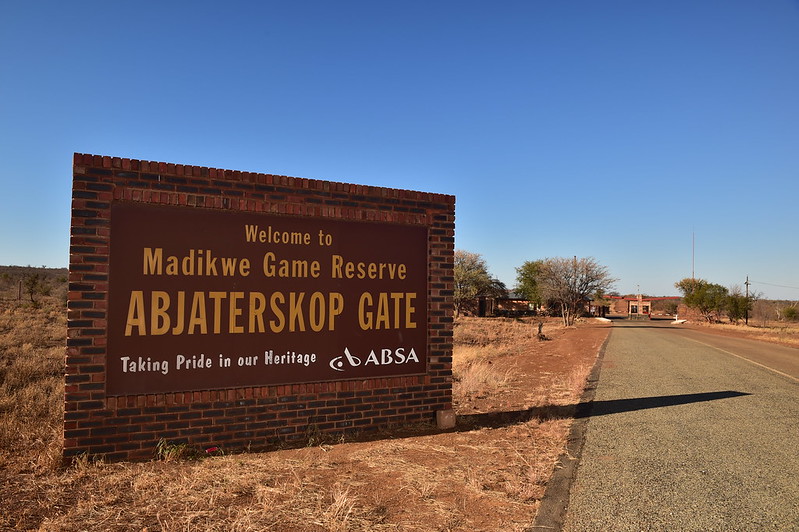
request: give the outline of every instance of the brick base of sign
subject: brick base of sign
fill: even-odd
[[[74,155],[64,419],[64,459],[81,454],[102,455],[109,460],[147,459],[154,456],[158,442],[183,443],[199,448],[220,447],[226,451],[267,449],[276,445],[300,444],[320,434],[362,434],[405,424],[430,423],[442,428],[452,427],[452,372],[454,196],[183,165],[81,154]],[[130,395],[109,395],[107,384],[110,217],[113,202],[128,202],[181,208],[314,217],[319,219],[362,221],[424,226],[428,228],[426,374],[419,375],[268,386],[254,386]]]

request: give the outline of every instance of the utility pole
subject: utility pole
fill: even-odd
[[[745,310],[745,325],[749,326],[748,325],[749,295],[749,286],[750,284],[748,275],[747,274],[745,285],[746,289],[745,290],[746,295]]]

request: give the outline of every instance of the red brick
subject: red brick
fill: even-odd
[[[123,199],[154,203],[289,214],[355,220],[377,220],[434,226],[447,230],[444,235],[436,235],[430,239],[429,251],[435,256],[451,259],[453,244],[444,240],[453,236],[455,199],[451,196],[341,183],[176,164],[75,154],[73,160],[75,171],[74,190],[87,190],[87,181],[80,179],[82,165],[98,168],[111,167],[165,175],[204,177],[209,180],[230,181],[232,192],[236,182],[256,183],[304,190],[309,194],[290,194],[287,201],[276,203],[259,198],[260,193],[244,190],[244,195],[230,196],[223,185],[221,194],[196,196],[186,193],[168,193],[146,186],[135,189],[115,185],[113,190],[97,192],[98,201],[108,202]],[[106,405],[96,410],[80,410],[90,414],[92,419],[104,423],[107,418],[106,408],[111,411],[148,405],[163,409],[168,414],[196,401],[229,402],[281,396],[289,394],[329,398],[331,393],[418,386],[421,390],[414,397],[436,399],[436,404],[419,407],[403,407],[401,401],[386,414],[390,423],[422,419],[439,409],[451,409],[451,394],[430,383],[432,375],[446,374],[451,365],[426,376],[275,386],[194,392],[180,392],[147,396],[105,397],[102,391],[90,391],[91,400],[80,404],[73,401],[65,404],[67,412],[100,404]],[[376,202],[359,200],[357,207],[337,207],[310,203],[306,200],[315,194],[321,199],[327,199],[330,191],[373,198],[398,198],[436,203],[423,213],[410,214],[398,211],[383,211]],[[160,436],[155,431],[166,424],[159,422],[131,442],[127,436],[99,438],[116,449],[115,457],[141,458],[150,456]],[[237,407],[225,410],[230,419],[213,419],[211,424],[189,419],[187,423],[201,433],[189,437],[190,441],[201,442],[220,437],[241,439],[233,434],[240,429],[241,416]],[[302,434],[308,411],[292,415],[304,403],[288,404],[288,427],[298,427],[288,438]],[[93,247],[93,256],[106,256],[110,248],[76,236],[71,239],[72,245]],[[70,258],[72,264],[92,264],[94,273],[108,273],[108,265],[85,261],[82,253],[73,253]],[[82,356],[80,347],[70,347],[70,356],[88,360],[93,366],[104,363],[105,355]],[[435,345],[440,349],[451,348],[451,340],[432,330],[428,347]],[[449,273],[436,263],[429,266],[429,276],[441,283]],[[362,418],[360,411],[345,415],[344,419],[358,420],[359,426],[371,426],[376,422],[369,416]],[[440,302],[430,302],[430,310],[451,308],[451,296]],[[65,450],[72,455],[81,442],[76,437],[65,441]],[[264,440],[278,435],[277,427],[257,431]],[[368,409],[370,401],[386,401],[386,396],[377,397],[363,396],[362,407]],[[92,282],[96,293],[106,293],[108,282]],[[106,310],[106,299],[91,301],[91,309]],[[97,226],[96,236],[110,238],[110,228]],[[69,276],[71,281],[86,284],[82,272],[75,272]],[[107,326],[107,319],[92,318],[95,330]],[[106,346],[105,336],[90,339],[93,347]],[[82,320],[81,309],[69,310],[70,320]],[[71,394],[81,393],[80,384],[70,384],[66,389]],[[452,323],[431,315],[430,323]],[[92,373],[91,378],[104,383],[105,375]],[[87,201],[75,201],[75,208],[87,208]],[[210,428],[223,428],[223,433],[204,433]],[[105,209],[98,214],[107,220],[111,210]],[[75,219],[76,227],[86,227],[85,220]],[[81,363],[70,370],[75,374],[81,374]],[[126,424],[134,423],[130,416],[120,421]],[[102,180],[114,184],[114,176]],[[449,280],[445,285],[450,291],[452,284]],[[70,331],[70,337],[74,339],[75,331]]]

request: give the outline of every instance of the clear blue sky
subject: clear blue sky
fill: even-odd
[[[674,294],[673,282],[692,274],[692,233],[696,233],[695,275],[726,286],[743,283],[747,274],[766,297],[799,300],[799,3],[795,0],[621,1],[227,2],[3,2],[0,18],[0,264],[67,266],[72,152],[80,152],[437,192],[457,195],[456,247],[483,254],[493,274],[512,287],[521,262],[556,256],[592,256],[610,269],[622,293]]]

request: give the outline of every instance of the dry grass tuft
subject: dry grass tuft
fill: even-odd
[[[510,375],[508,370],[498,370],[489,362],[477,360],[461,365],[453,371],[454,387],[454,394],[461,396],[468,396],[485,397],[496,393],[510,381]]]
[[[541,395],[544,396],[550,405],[571,405],[577,402],[584,391],[591,366],[585,364],[581,364],[574,367],[572,371],[565,375],[559,375],[554,378],[554,383],[546,389],[541,390]]]

